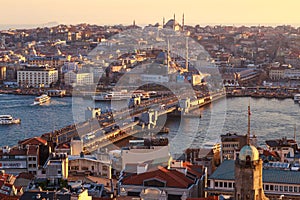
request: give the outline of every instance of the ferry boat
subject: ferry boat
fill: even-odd
[[[50,101],[51,97],[47,96],[49,95],[44,94],[40,96],[35,98],[33,105],[40,105],[46,103]]]
[[[127,92],[127,90],[123,90],[119,91],[114,91],[105,93],[105,92],[98,95],[92,96],[92,99],[95,101],[102,101],[119,100],[117,101],[124,100],[129,100],[131,97],[132,96],[131,93]]]
[[[294,96],[294,100],[296,103],[300,103],[300,94],[295,94]]]
[[[18,118],[14,118],[10,115],[0,115],[0,125],[7,125],[14,124],[18,124],[22,121]]]

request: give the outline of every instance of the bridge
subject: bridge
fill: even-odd
[[[91,109],[89,110],[91,117],[85,121],[80,123],[71,125],[44,135],[57,144],[69,142],[73,137],[80,136],[83,141],[84,150],[88,152],[92,152],[133,135],[140,132],[151,131],[159,131],[159,127],[157,127],[157,121],[160,116],[171,114],[174,116],[201,117],[199,112],[195,113],[199,108],[219,99],[225,97],[225,91],[221,91],[208,94],[210,95],[190,98],[188,97],[178,100],[178,98],[170,93],[162,97],[158,97],[147,100],[141,101],[137,104],[131,107],[121,109],[115,112],[111,112],[101,113],[100,109]]]

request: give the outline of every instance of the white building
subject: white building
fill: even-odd
[[[81,154],[80,156],[69,156],[69,172],[72,174],[92,174],[98,176],[100,176],[106,178],[111,178],[111,166],[110,161],[107,161],[99,160],[95,157],[90,155],[85,155]]]
[[[171,158],[168,142],[166,139],[162,139],[156,138],[158,139],[154,139],[150,140],[148,139],[140,140],[136,140],[130,141],[130,145],[128,148],[124,148],[123,147],[121,151],[111,151],[110,154],[112,158],[112,162],[113,168],[117,170],[115,171],[120,171],[125,169],[126,165],[131,164],[141,164],[146,162],[150,164],[154,162],[159,162],[160,165],[168,165]]]
[[[17,71],[17,81],[20,87],[50,87],[50,85],[57,82],[58,78],[58,70],[55,70],[57,69],[46,66],[42,66],[38,67],[34,66],[29,66],[31,67],[26,67],[25,69]]]
[[[169,77],[167,76],[162,75],[146,74],[142,74],[141,76],[141,80],[144,82],[148,82],[161,83],[165,83],[169,82]]]
[[[64,74],[64,76],[65,84],[68,85],[76,86],[85,85],[90,85],[94,83],[93,73],[78,73],[71,71],[70,71]]]

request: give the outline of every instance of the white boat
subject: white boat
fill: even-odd
[[[300,94],[295,94],[294,97],[294,101],[298,103],[300,103]]]
[[[119,100],[117,101],[124,100],[129,100],[132,96],[132,94],[127,92],[127,90],[123,90],[121,91],[115,91],[104,93],[102,93],[98,95],[92,96],[93,100],[96,101],[104,101]]]
[[[0,115],[0,125],[7,125],[14,124],[18,124],[22,121],[18,118],[14,118],[10,115]]]
[[[35,98],[33,105],[40,105],[46,103],[50,101],[51,97],[47,96],[49,95],[44,94],[40,96]]]

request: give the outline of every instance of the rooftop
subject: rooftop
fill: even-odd
[[[275,169],[263,169],[263,182],[269,183],[273,183],[294,184],[300,184],[300,172],[298,171],[277,170]],[[209,178],[210,179],[225,180],[230,180],[234,181],[235,179],[235,175],[234,171],[235,167],[235,161],[233,160],[225,160],[216,170]]]

